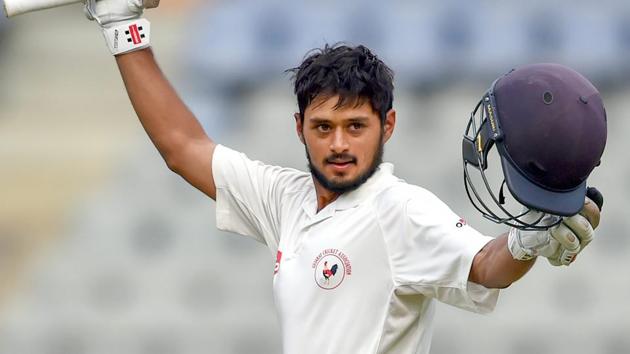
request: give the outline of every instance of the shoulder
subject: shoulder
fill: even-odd
[[[433,210],[439,210],[444,208],[448,208],[445,203],[441,200],[433,193],[425,188],[407,183],[405,181],[398,179],[379,192],[376,198],[376,204],[379,209],[399,209],[404,212],[410,211]]]
[[[312,178],[310,174],[306,172],[292,168],[284,167],[277,167],[277,183],[280,188],[282,188],[283,193],[288,194],[292,194],[306,192],[310,191],[312,188]]]
[[[219,185],[232,181],[249,180],[255,180],[263,186],[270,187],[275,190],[279,190],[286,193],[307,189],[311,181],[309,173],[292,168],[279,166],[265,163],[259,160],[252,159],[242,152],[234,150],[222,145],[216,145],[213,162],[216,170],[228,175],[219,180]]]
[[[453,212],[451,208],[432,192],[422,187],[400,181],[390,185],[389,188],[384,189],[377,197],[374,204],[374,211],[379,222],[384,229],[389,230],[398,230],[402,232],[410,231],[406,227],[418,228],[423,228],[440,225],[456,225],[461,218]],[[401,230],[397,228],[403,226]]]

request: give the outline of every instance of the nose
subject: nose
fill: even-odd
[[[348,140],[343,131],[343,129],[337,128],[332,135],[332,139],[330,147],[330,150],[335,153],[342,153],[348,150],[349,148]]]

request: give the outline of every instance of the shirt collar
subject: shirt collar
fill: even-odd
[[[382,187],[384,182],[391,179],[393,177],[394,165],[390,163],[381,163],[375,172],[365,183],[355,190],[341,195],[335,202],[335,210],[343,210],[355,207],[365,200],[378,192]]]
[[[322,220],[333,215],[335,211],[350,209],[357,206],[362,202],[377,192],[383,185],[383,183],[393,178],[394,165],[390,163],[381,163],[373,175],[363,184],[355,190],[341,195],[334,201],[319,212],[316,212],[317,204],[316,194],[314,186],[310,192],[308,197],[303,206],[303,208],[310,217],[318,220]]]

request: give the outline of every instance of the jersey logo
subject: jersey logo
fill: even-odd
[[[327,249],[319,253],[320,254],[312,261],[312,267],[314,270],[314,278],[317,285],[321,288],[327,290],[331,290],[339,287],[346,277],[352,275],[352,270],[350,261],[347,255],[337,249]]]
[[[274,269],[274,275],[278,273],[280,266],[280,264],[282,256],[282,253],[279,249],[277,252],[277,257]]]
[[[460,228],[466,225],[467,225],[467,223],[465,219],[461,218],[460,218],[458,222],[456,223],[456,227]]]

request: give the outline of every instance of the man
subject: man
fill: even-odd
[[[541,253],[558,262],[566,253],[577,254],[592,235],[591,223],[597,225],[600,212],[588,202],[582,216],[567,218],[573,228],[512,232],[509,250],[507,234],[494,238],[479,234],[429,191],[407,184],[393,175],[393,165],[382,162],[383,148],[394,132],[397,117],[393,105],[393,72],[365,47],[329,46],[312,53],[293,71],[299,110],[295,115],[296,134],[305,147],[310,173],[263,164],[211,140],[161,73],[148,46],[149,23],[141,18],[142,6],[140,1],[113,0],[91,1],[87,4],[88,14],[101,25],[110,48],[114,54],[131,101],[143,126],[170,169],[217,202],[216,215],[218,228],[251,237],[265,244],[276,257],[273,288],[283,332],[283,349],[287,353],[429,353],[435,300],[477,312],[489,312],[495,307],[499,288],[505,288],[525,274],[533,265],[535,257],[527,260],[515,259],[512,247],[531,256],[533,250],[522,246],[524,240],[535,238],[543,241]],[[131,32],[130,41],[120,34]]]

